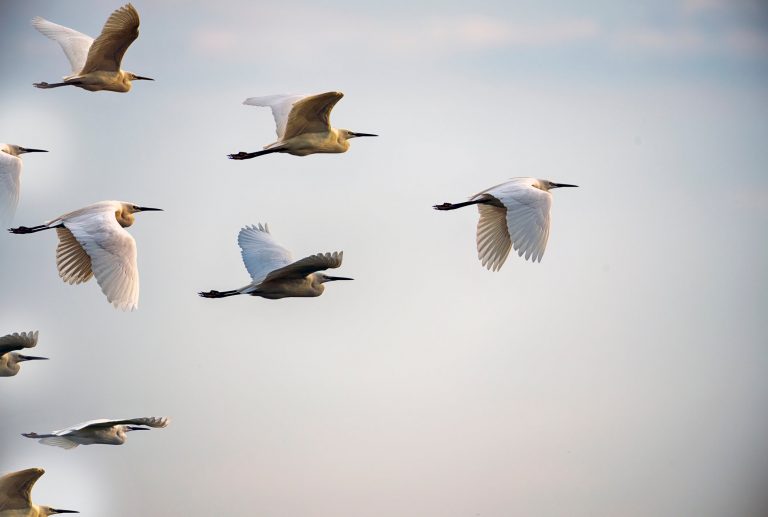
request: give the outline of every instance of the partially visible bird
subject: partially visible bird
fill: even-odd
[[[137,418],[117,420],[99,419],[78,424],[69,428],[54,431],[49,434],[25,433],[21,434],[27,438],[38,439],[40,443],[65,449],[71,449],[81,445],[101,444],[114,445],[122,445],[126,439],[126,433],[133,431],[150,430],[150,428],[165,428],[171,420],[166,417],[143,417]]]
[[[124,229],[134,223],[134,213],[145,211],[163,211],[158,208],[141,207],[131,203],[116,201],[102,201],[68,213],[38,226],[11,228],[10,232],[16,234],[27,234],[56,228],[59,240],[56,255],[59,276],[68,284],[78,284],[88,281],[93,275],[110,303],[123,310],[133,310],[137,308],[139,296],[139,280],[135,239]]]
[[[11,144],[0,143],[0,224],[6,224],[11,221],[18,205],[20,193],[20,177],[22,169],[22,161],[19,157],[20,154],[37,152],[48,152],[47,150],[26,148],[17,145]]]
[[[294,262],[291,252],[276,242],[269,232],[268,225],[259,224],[244,227],[239,233],[238,240],[244,264],[252,279],[250,284],[239,289],[221,292],[217,291],[200,292],[199,295],[206,298],[220,298],[243,294],[271,299],[278,299],[288,297],[318,297],[324,292],[324,282],[340,280],[352,280],[351,278],[330,276],[319,272],[331,268],[338,268],[342,265],[343,252],[323,253],[312,255]]]
[[[34,83],[35,87],[45,89],[71,85],[90,91],[98,91],[105,90],[117,92],[128,92],[131,88],[133,80],[155,80],[148,77],[139,76],[133,73],[121,70],[121,62],[127,49],[139,37],[139,14],[130,3],[114,11],[107,20],[100,35],[95,39],[72,29],[53,23],[40,17],[35,17],[32,21],[32,25],[45,36],[59,43],[71,64],[72,74],[64,77],[64,82],[50,84],[46,82]]]
[[[548,239],[550,227],[551,189],[565,187],[577,187],[577,185],[555,183],[548,180],[525,177],[513,179],[485,190],[471,197],[469,201],[457,203],[445,203],[432,207],[437,210],[451,210],[470,205],[477,205],[480,215],[477,228],[477,243],[478,257],[484,267],[495,272],[500,269],[512,248],[527,260],[541,261]]]
[[[38,331],[29,332],[15,333],[0,337],[0,377],[6,377],[15,376],[20,370],[20,363],[25,361],[40,360],[47,360],[48,358],[44,357],[23,355],[15,351],[27,348],[32,348],[37,345],[38,337]]]
[[[31,492],[35,482],[46,472],[40,468],[32,468],[10,473],[0,477],[0,517],[44,517],[56,514],[71,513],[79,513],[78,511],[57,509],[32,503],[31,498]]]
[[[242,160],[272,153],[285,153],[301,156],[317,153],[345,153],[349,148],[349,139],[356,137],[370,137],[379,135],[364,133],[359,133],[331,127],[329,118],[331,110],[344,94],[340,92],[328,92],[315,95],[275,95],[263,97],[255,97],[246,99],[243,104],[271,108],[276,125],[277,141],[264,147],[263,151],[237,153],[228,155],[231,159]]]

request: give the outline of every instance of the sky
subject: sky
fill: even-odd
[[[31,87],[69,73],[62,50],[28,24],[35,15],[95,36],[119,2],[0,0],[0,141],[51,151],[24,156],[21,199],[13,225],[34,225],[93,202],[114,198],[166,210],[139,215],[129,231],[137,241],[142,294],[137,312],[123,313],[109,306],[95,282],[69,287],[56,275],[54,234],[0,235],[0,334],[39,329],[37,353],[52,360],[24,364],[20,375],[0,381],[0,473],[36,466],[47,470],[33,491],[34,501],[91,516],[254,515],[273,517],[442,517],[527,515],[541,517],[761,517],[768,514],[768,322],[768,241],[768,9],[752,0],[597,1],[490,1],[294,2],[136,0],[142,33],[126,54],[122,68],[157,80],[136,82],[130,94]],[[581,186],[554,192],[550,240],[541,264],[511,256],[495,274],[480,266],[475,247],[476,209],[434,212],[432,204],[457,201],[514,176],[532,176]],[[297,257],[343,249],[344,265],[333,273],[356,280],[331,284],[315,299],[198,298],[198,290],[239,288],[249,282],[235,239],[241,226],[262,222]],[[332,113],[333,125],[381,137],[355,140],[346,154],[308,156],[270,155],[238,163],[225,158],[231,152],[256,150],[276,139],[270,111],[240,104],[247,97],[280,93],[315,93],[332,90],[346,93]],[[93,418],[171,416],[169,428],[130,435],[127,444],[60,450],[20,437],[20,432],[46,432]]]

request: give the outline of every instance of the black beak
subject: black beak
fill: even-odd
[[[137,207],[137,211],[141,212],[144,211],[164,211],[164,210],[159,208],[143,207]]]
[[[572,187],[578,187],[578,185],[569,184],[555,183],[551,182],[550,184],[550,188]]]
[[[19,152],[22,153],[45,152],[49,152],[47,150],[19,147]]]
[[[343,277],[326,276],[326,281],[346,280],[354,280],[353,278]]]
[[[57,514],[68,513],[80,513],[79,511],[69,510],[59,509],[55,509],[51,508],[51,511]]]
[[[351,132],[351,135],[355,137],[376,137],[380,135],[375,134],[361,133]]]
[[[49,358],[44,357],[32,356],[28,356],[19,354],[18,356],[18,360],[22,361],[41,360],[49,360]]]
[[[135,76],[134,80],[145,80],[154,81],[154,79],[147,77],[139,76]]]
[[[127,429],[130,431],[137,431],[146,430],[150,430],[149,428],[143,427],[131,426],[127,426]]]

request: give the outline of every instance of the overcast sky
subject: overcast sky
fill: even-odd
[[[31,226],[99,200],[118,199],[167,210],[139,215],[130,232],[137,240],[141,281],[140,310],[125,314],[109,306],[95,282],[70,287],[57,278],[54,234],[0,235],[0,334],[39,329],[38,353],[52,360],[24,364],[19,376],[0,380],[0,473],[35,466],[47,469],[33,492],[35,501],[93,516],[438,517],[648,517],[762,517],[768,513],[768,268],[768,10],[758,1],[695,0],[640,2],[498,1],[282,2],[136,0],[142,34],[127,52],[123,68],[157,81],[136,83],[128,95],[75,89],[37,90],[30,83],[57,80],[70,69],[60,48],[29,26],[35,14],[94,36],[119,2],[0,0],[0,141],[51,151],[25,156],[21,200],[14,224]],[[476,209],[436,213],[430,205],[464,198],[513,176],[533,176],[581,186],[554,192],[550,242],[541,264],[511,256],[497,274],[483,269],[475,256]],[[299,256],[344,249],[344,265],[335,272],[357,280],[330,284],[321,298],[271,301],[256,298],[200,299],[196,291],[235,288],[249,283],[235,240],[241,226],[267,221],[275,238]],[[276,138],[270,111],[240,104],[247,96],[344,91],[331,119],[335,126],[382,136],[353,141],[348,154],[303,157],[276,155],[234,163],[225,154],[258,149]],[[131,435],[128,444],[60,450],[18,436],[22,431],[46,432],[92,418],[170,415],[169,428]]]

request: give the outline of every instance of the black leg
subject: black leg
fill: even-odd
[[[228,158],[235,160],[242,160],[249,159],[260,156],[281,151],[277,149],[269,149],[255,152],[251,152],[247,153],[242,151],[235,154],[228,155]]]

